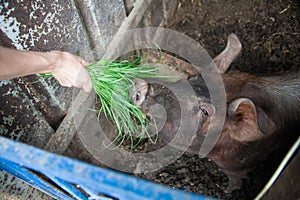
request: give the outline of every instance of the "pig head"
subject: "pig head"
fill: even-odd
[[[246,174],[250,171],[282,142],[282,140],[287,138],[285,134],[293,131],[299,128],[300,110],[300,76],[298,72],[275,76],[255,76],[247,73],[237,72],[233,72],[225,73],[234,59],[239,55],[242,45],[235,34],[229,35],[227,45],[223,52],[215,58],[213,60],[222,76],[226,92],[227,104],[227,110],[225,122],[223,129],[218,140],[206,157],[214,161],[218,166],[229,177],[229,183],[226,192],[230,192],[242,186],[242,179],[246,177]],[[215,113],[215,107],[210,101],[209,92],[204,82],[198,73],[192,70],[182,70],[185,71],[193,71],[186,76],[198,96],[197,99],[186,99],[191,111],[198,119],[199,123],[199,127],[196,135],[188,149],[189,152],[198,154],[204,138],[211,137],[207,134],[209,125]],[[141,81],[143,90],[139,92],[138,105],[147,113],[147,109],[156,103],[163,105],[168,112],[168,117],[163,128],[158,135],[167,142],[171,141],[180,126],[180,112],[176,98],[172,97],[167,88],[163,88],[156,85],[147,85],[146,81]],[[179,148],[189,143],[182,138],[182,143],[174,144]],[[144,93],[144,97],[139,96]]]

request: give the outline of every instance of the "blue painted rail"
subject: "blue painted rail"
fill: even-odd
[[[23,180],[29,184],[56,199],[126,199],[135,200],[152,199],[167,200],[171,199],[190,200],[200,200],[207,199],[206,197],[167,187],[114,171],[98,167],[76,160],[48,152],[31,146],[0,137],[0,169],[5,171]],[[52,182],[49,184],[34,173],[37,172],[44,175]]]

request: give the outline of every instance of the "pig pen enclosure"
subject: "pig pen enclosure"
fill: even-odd
[[[172,26],[173,29],[183,33],[198,41],[209,53],[212,57],[216,56],[222,51],[225,46],[227,37],[231,33],[237,34],[242,44],[242,52],[229,68],[256,74],[271,74],[291,70],[299,70],[300,56],[300,32],[299,16],[300,4],[296,1],[225,1],[181,0],[179,3]],[[254,170],[244,182],[242,189],[227,195],[224,191],[227,185],[228,179],[214,164],[205,159],[199,159],[198,156],[186,154],[169,166],[156,172],[142,175],[145,178],[174,187],[222,199],[253,199],[263,187],[272,175],[282,159],[291,144],[287,144],[286,148],[282,148],[278,150],[271,155]],[[269,196],[270,199],[278,199],[282,198],[293,199],[299,198],[299,188],[297,189],[298,182],[294,189],[296,196],[290,196],[287,191],[284,196]],[[299,154],[296,162],[299,167]],[[280,186],[275,189],[280,190]]]
[[[230,68],[254,74],[272,74],[284,71],[293,70],[299,70],[300,56],[300,32],[299,16],[300,6],[299,1],[225,1],[181,0],[179,3],[172,26],[173,29],[183,33],[198,41],[209,53],[213,57],[218,55],[225,46],[227,37],[231,33],[237,34],[242,44],[242,52],[232,64]],[[263,187],[274,172],[290,145],[289,143],[286,148],[279,149],[271,155],[254,170],[244,182],[243,188],[230,194],[223,193],[227,183],[227,178],[214,164],[205,159],[200,159],[194,155],[186,154],[169,166],[157,172],[142,175],[142,177],[178,188],[222,199],[253,199],[256,195]],[[287,192],[285,196],[274,196],[270,195],[269,199],[281,199],[279,198],[295,199],[299,198],[299,188],[296,187],[299,183],[294,185],[297,196],[289,196]],[[299,167],[299,154],[297,160]]]
[[[226,44],[226,40],[229,34],[234,33],[239,37],[242,44],[242,52],[232,64],[230,70],[236,69],[254,74],[271,74],[291,70],[299,70],[300,56],[300,4],[297,0],[283,1],[251,1],[243,0],[235,1],[215,0],[211,1],[201,0],[181,0],[168,3],[161,1],[150,1],[144,5],[145,9],[138,10],[142,16],[134,18],[129,25],[127,20],[133,14],[137,15],[135,8],[144,3],[131,1],[119,1],[112,5],[100,0],[98,6],[109,7],[113,14],[102,8],[89,7],[82,1],[75,1],[75,3],[64,3],[70,13],[66,14],[70,19],[75,18],[70,26],[63,29],[75,29],[63,37],[61,32],[57,29],[57,35],[50,35],[50,40],[36,40],[34,45],[26,43],[18,43],[11,38],[7,38],[5,28],[1,27],[0,38],[0,45],[9,47],[30,46],[29,50],[42,50],[61,49],[71,51],[91,60],[100,58],[108,41],[126,20],[128,28],[147,26],[163,26],[185,34],[197,41],[214,57],[222,51]],[[71,101],[72,92],[66,88],[62,88],[52,80],[36,84],[29,84],[38,80],[34,75],[23,78],[1,83],[1,130],[1,135],[19,141],[99,166],[105,166],[90,155],[77,134],[69,136],[66,132],[75,132],[67,113],[70,104],[66,103]],[[171,164],[156,171],[130,175],[171,187],[218,199],[254,199],[270,178],[292,144],[292,141],[270,155],[254,169],[245,180],[242,188],[231,193],[224,192],[228,184],[228,178],[215,164],[207,159],[201,159],[196,155],[186,153]],[[24,189],[17,180],[1,173],[1,191],[4,199],[9,191],[22,197],[23,192],[32,193],[25,198],[35,198],[48,199],[48,197],[31,188]],[[299,173],[293,167],[288,174],[287,181],[294,175],[294,186],[289,184],[291,193],[286,193],[288,182],[283,182],[274,190],[269,192],[265,199],[274,199],[272,194],[280,194],[289,200],[289,195],[293,194],[290,199],[299,199]],[[103,27],[95,26],[95,19],[87,13],[92,11],[96,13],[100,10],[109,16],[109,20],[105,21],[105,16],[98,13]],[[29,114],[33,106],[37,111],[32,118],[24,116],[15,110],[26,110]],[[56,138],[61,142],[51,141],[50,136],[58,131],[69,138]],[[23,101],[17,98],[8,99],[12,94],[17,96],[22,92],[28,92],[21,97],[26,98],[33,95],[34,97]],[[162,143],[159,139],[157,144],[143,143],[149,149],[157,147]],[[299,153],[294,159],[292,163],[299,167]],[[29,19],[23,19],[22,23],[30,25]],[[60,40],[60,45],[55,41],[51,41],[51,37]],[[78,15],[72,14],[77,9],[81,10]],[[27,104],[31,104],[18,109],[19,105]],[[97,32],[97,27],[106,31]],[[143,151],[142,147],[138,147],[136,151]],[[60,7],[52,7],[56,12]],[[97,38],[101,34],[105,40]],[[77,38],[77,44],[75,44],[73,38]],[[47,97],[55,100],[48,101]],[[6,11],[2,9],[1,14]],[[126,8],[126,12],[121,10]]]

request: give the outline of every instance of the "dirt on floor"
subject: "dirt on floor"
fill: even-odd
[[[272,74],[278,72],[289,70],[298,70],[300,67],[300,28],[299,24],[300,20],[300,3],[296,0],[291,1],[281,0],[276,1],[260,0],[251,1],[247,0],[180,0],[174,22],[171,28],[177,31],[184,33],[199,42],[208,52],[213,57],[219,54],[225,48],[227,37],[230,33],[235,33],[239,38],[243,46],[241,55],[232,64],[231,69],[249,72],[255,74]],[[224,190],[227,186],[228,180],[222,171],[212,162],[206,159],[199,159],[197,155],[193,155],[186,153],[179,159],[170,165],[155,172],[147,173],[138,175],[139,177],[180,189],[220,199],[253,199],[265,185],[277,167],[289,146],[285,147],[271,155],[254,170],[244,182],[242,189],[229,194],[225,193]]]
[[[300,28],[299,24],[300,20],[300,3],[296,0],[291,1],[285,0],[272,1],[268,0],[256,0],[252,1],[246,0],[180,0],[177,11],[171,29],[184,33],[200,43],[208,52],[213,58],[223,50],[226,45],[227,36],[231,33],[235,33],[239,38],[243,46],[241,55],[231,64],[231,70],[238,70],[256,74],[270,74],[290,70],[299,70],[300,56]],[[250,172],[248,178],[244,180],[243,187],[229,194],[224,192],[228,184],[228,178],[223,172],[219,170],[215,163],[206,159],[201,159],[196,155],[185,153],[181,157],[171,164],[157,171],[139,174],[135,174],[135,176],[171,187],[219,199],[253,199],[260,192],[272,175],[290,146],[288,145],[276,151],[257,167],[254,171]],[[101,165],[83,149],[78,149],[78,143],[80,140],[77,136],[65,154],[70,157],[75,157],[94,164]],[[147,152],[165,145],[160,139],[156,144],[145,143],[134,150],[138,152],[143,151],[146,145]],[[130,147],[126,143],[124,147]],[[141,163],[147,165],[152,163]]]

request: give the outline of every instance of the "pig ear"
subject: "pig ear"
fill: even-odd
[[[261,138],[265,135],[269,133],[273,129],[275,125],[273,121],[268,117],[262,109],[257,110],[254,104],[250,99],[244,98],[240,98],[230,103],[228,110],[229,117],[233,118],[235,128],[229,133],[232,138],[242,142],[248,142],[256,140]],[[257,123],[259,119],[260,123]]]
[[[217,66],[220,73],[225,73],[228,68],[233,61],[237,57],[241,50],[242,45],[236,35],[232,33],[228,36],[227,45],[223,52],[215,58],[213,60],[214,62]]]

